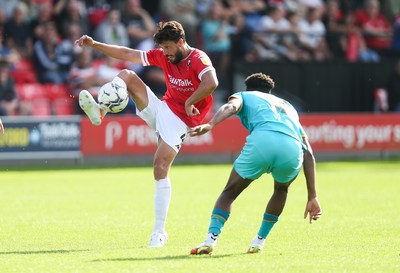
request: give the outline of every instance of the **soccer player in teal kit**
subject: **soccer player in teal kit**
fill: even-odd
[[[236,114],[240,119],[242,123],[250,132],[241,153],[235,161],[227,184],[217,200],[213,210],[206,240],[202,244],[191,250],[191,254],[211,254],[215,246],[222,229],[230,214],[232,203],[249,184],[265,173],[271,173],[274,179],[274,192],[267,205],[258,233],[251,242],[248,253],[257,253],[263,249],[265,240],[273,226],[277,221],[285,206],[289,185],[295,180],[303,165],[308,193],[308,197],[304,217],[310,216],[310,223],[320,217],[322,212],[317,196],[316,187],[316,178],[315,159],[305,133],[299,121],[299,117],[294,107],[288,102],[276,96],[269,94],[276,84],[268,75],[261,73],[255,73],[246,78],[245,82],[247,91],[235,93],[230,97],[228,102],[221,107],[209,122],[192,128],[190,132],[191,136],[201,135],[209,131],[216,125],[231,116]]]

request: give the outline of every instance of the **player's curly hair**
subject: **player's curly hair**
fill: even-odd
[[[160,44],[166,41],[172,41],[176,43],[182,38],[186,42],[184,29],[180,23],[176,21],[167,21],[165,22],[159,22],[157,25],[157,30],[153,37],[154,41],[156,44]]]
[[[249,91],[255,91],[255,90],[264,92],[271,93],[271,90],[275,87],[275,83],[273,79],[270,76],[260,72],[258,73],[254,73],[250,75],[246,78],[244,82],[246,86],[246,90]]]

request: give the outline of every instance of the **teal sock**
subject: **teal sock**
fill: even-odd
[[[208,233],[212,233],[216,235],[214,236],[218,236],[220,234],[223,227],[225,223],[228,219],[229,217],[229,213],[223,210],[218,208],[214,208],[212,212],[211,220],[210,225],[208,231]]]
[[[265,239],[266,238],[276,222],[278,221],[278,216],[273,215],[268,213],[264,213],[263,220],[261,226],[257,235]]]

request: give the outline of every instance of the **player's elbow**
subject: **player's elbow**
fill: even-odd
[[[210,93],[213,93],[216,88],[218,87],[219,83],[217,79],[213,80],[215,81],[210,82],[209,87]]]

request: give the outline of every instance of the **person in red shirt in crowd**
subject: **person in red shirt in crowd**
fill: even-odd
[[[391,48],[392,44],[392,28],[387,19],[383,15],[380,10],[380,4],[378,0],[366,0],[364,4],[364,9],[361,9],[355,12],[355,20],[356,24],[361,30],[365,38],[366,46],[371,49],[375,50],[379,52],[389,52]]]
[[[171,184],[168,176],[170,168],[177,154],[191,127],[201,124],[205,116],[212,106],[212,94],[218,84],[215,69],[206,53],[187,44],[183,27],[178,21],[168,21],[158,23],[156,32],[153,37],[154,41],[159,47],[151,50],[145,51],[120,46],[104,44],[94,40],[90,36],[84,35],[74,43],[78,45],[91,47],[111,57],[148,66],[157,66],[162,68],[166,82],[167,89],[161,101],[134,71],[124,69],[113,79],[111,83],[127,89],[136,106],[136,114],[142,118],[150,127],[156,131],[158,138],[158,146],[154,156],[154,177],[156,184],[154,202],[155,210],[155,224],[150,240],[150,247],[161,247],[167,242],[168,238],[165,228],[165,224],[171,195]],[[82,90],[79,96],[80,105],[94,125],[100,125],[105,113],[86,90]]]

